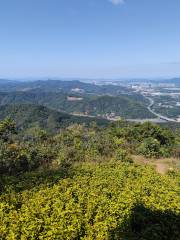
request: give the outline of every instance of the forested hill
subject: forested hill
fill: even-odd
[[[115,96],[117,97],[111,96],[102,96],[100,97],[96,97],[92,99],[91,99],[86,103],[84,103],[83,109],[91,115],[96,115],[100,114],[101,115],[114,113],[117,116],[119,116],[123,118],[152,118],[155,116],[154,115],[150,113],[144,105],[140,102],[131,99],[131,98],[123,96]]]
[[[50,132],[56,132],[58,129],[66,127],[71,124],[76,123],[81,124],[79,123],[89,124],[95,121],[97,125],[102,125],[100,126],[107,125],[108,121],[103,119],[91,118],[87,117],[75,116],[65,113],[56,111],[43,106],[36,105],[30,104],[11,104],[13,105],[8,105],[0,106],[0,120],[7,118],[9,118],[13,119],[16,123],[16,127],[21,130],[30,128],[40,128]]]
[[[18,92],[0,92],[0,105],[15,104],[34,104],[46,106],[52,109],[69,113],[73,113],[91,115],[96,116],[100,115],[102,116],[108,114],[108,115],[112,113],[117,116],[124,118],[152,118],[155,116],[148,111],[145,105],[142,101],[138,101],[139,97],[135,96],[135,100],[131,95],[131,97],[125,96],[111,96],[107,95],[103,96],[97,96],[85,95],[81,96],[72,94],[49,92],[44,92],[37,90],[36,91]],[[75,98],[71,98],[72,95]]]

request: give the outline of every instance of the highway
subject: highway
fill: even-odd
[[[145,96],[144,97],[149,100],[150,103],[147,108],[148,108],[149,111],[155,115],[160,119],[164,120],[168,122],[177,122],[175,123],[179,122],[174,119],[170,118],[169,118],[160,114],[156,113],[152,108],[154,104],[154,100],[149,97]]]

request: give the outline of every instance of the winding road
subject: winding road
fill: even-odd
[[[148,109],[152,114],[156,115],[159,119],[164,120],[168,122],[177,122],[175,123],[179,122],[174,119],[170,118],[169,118],[160,114],[156,113],[152,108],[154,104],[154,100],[152,98],[142,95],[147,99],[148,99],[150,103],[147,108],[148,108]]]

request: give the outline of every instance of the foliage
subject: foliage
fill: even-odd
[[[0,196],[0,233],[1,239],[101,239],[144,239],[148,240],[155,239],[168,239],[178,240],[180,232],[179,225],[180,204],[179,197],[179,184],[180,176],[173,177],[169,175],[161,176],[156,173],[150,167],[142,167],[129,164],[111,162],[105,164],[89,163],[77,165],[71,170],[71,178],[66,178],[52,185],[44,184],[31,190],[14,193],[12,189],[10,193],[5,193]]]
[[[59,133],[52,135],[37,126],[35,127],[28,128],[22,133],[17,129],[16,131],[15,124],[9,118],[0,123],[0,139],[1,143],[0,148],[0,172],[6,174],[20,174],[21,172],[30,171],[42,167],[48,167],[53,164],[59,166],[70,166],[76,162],[85,162],[92,161],[97,162],[108,161],[112,159],[123,162],[131,162],[130,153],[137,154],[139,153],[147,157],[153,157],[170,156],[172,153],[178,155],[178,149],[175,142],[178,144],[179,135],[175,136],[171,131],[149,123],[147,123],[140,125],[129,125],[123,122],[113,124],[105,128],[98,127],[98,125],[92,122],[88,127],[84,125],[73,124],[66,128],[62,128]]]
[[[112,130],[113,134],[117,136],[118,138],[122,138],[126,140],[126,147],[130,149],[128,150],[134,153],[140,153],[147,157],[153,157],[170,156],[173,148],[177,142],[177,138],[175,141],[175,137],[176,135],[169,129],[165,128],[161,128],[160,126],[153,124],[149,122],[147,122],[143,124],[128,125],[130,124],[125,125],[121,127],[121,124],[119,127],[119,123],[115,123],[113,127],[112,125]]]
[[[163,156],[166,150],[170,153],[179,143],[179,135],[171,131],[149,123],[132,125],[122,121],[115,123],[103,128],[92,122],[88,125],[72,124],[66,127],[60,128],[59,132],[52,134],[37,126],[28,128],[22,133],[9,118],[0,122],[0,204],[0,239],[72,239],[95,239],[104,240],[118,239],[138,240],[165,239],[179,240],[179,225],[180,213],[179,184],[180,176],[178,172],[172,171],[161,177],[151,167],[136,166],[131,159],[131,154],[140,152],[146,156],[151,157]]]
[[[146,139],[145,140],[145,141],[140,144],[138,151],[143,155],[147,157],[159,157],[160,153],[160,144],[158,140],[151,137]]]
[[[14,132],[15,134],[15,122],[13,122],[10,118],[6,118],[4,121],[0,122],[0,138],[4,141],[6,141],[4,142],[10,141],[10,137],[11,137]]]
[[[132,161],[127,151],[119,148],[116,152],[116,159],[117,161],[126,162],[132,163]]]
[[[8,118],[12,119],[16,122],[16,126],[18,130],[25,131],[31,136],[31,132],[38,130],[38,128],[43,129],[47,132],[55,134],[60,128],[66,127],[74,123],[84,124],[88,125],[92,123],[92,122],[96,122],[98,126],[99,125],[104,126],[108,124],[108,121],[103,119],[98,119],[79,116],[74,116],[63,112],[59,112],[48,108],[47,107],[30,104],[14,104],[14,100],[12,105],[5,105],[0,107],[0,119]]]

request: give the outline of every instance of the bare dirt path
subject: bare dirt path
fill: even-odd
[[[149,165],[154,167],[158,173],[162,174],[162,175],[167,173],[169,169],[170,170],[175,169],[177,170],[180,169],[178,166],[180,165],[180,159],[174,158],[170,158],[152,159],[148,159],[142,156],[138,155],[133,155],[132,157],[133,161],[137,164],[144,165]]]
[[[156,171],[161,174],[165,174],[167,172],[168,168],[169,168],[167,164],[163,163],[157,163],[155,164],[156,168]]]

